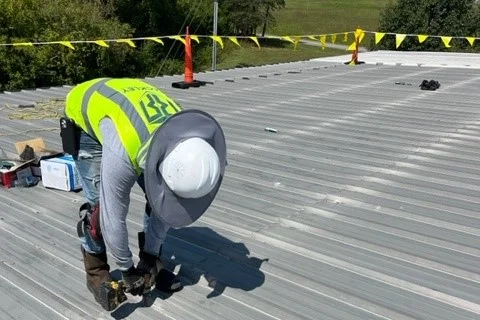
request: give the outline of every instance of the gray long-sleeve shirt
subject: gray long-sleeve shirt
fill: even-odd
[[[100,220],[103,236],[107,250],[112,254],[116,263],[121,271],[127,270],[133,265],[132,254],[129,248],[127,227],[126,220],[130,202],[130,194],[131,190],[138,178],[138,176],[121,142],[115,126],[111,120],[107,118],[100,122],[100,130],[103,140],[102,145],[103,147],[101,165],[100,193],[99,197],[101,218]],[[150,217],[146,231],[145,251],[152,254],[157,255],[164,240],[169,227],[162,222],[153,212]]]

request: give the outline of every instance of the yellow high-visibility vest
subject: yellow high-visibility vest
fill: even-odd
[[[103,144],[103,139],[100,132],[100,121],[105,118],[110,118],[115,125],[121,141],[136,171],[140,173],[140,163],[146,155],[150,138],[155,130],[159,127],[172,115],[182,110],[180,106],[159,89],[143,81],[135,79],[123,79],[101,78],[85,82],[74,87],[68,94],[66,100],[65,115],[88,134]]]

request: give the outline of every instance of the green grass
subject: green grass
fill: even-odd
[[[349,54],[344,50],[325,48],[324,50],[320,47],[298,44],[295,50],[293,43],[276,40],[260,40],[260,48],[254,44],[247,41],[241,42],[241,48],[236,47],[234,48],[229,44],[220,54],[220,59],[216,66],[220,69],[225,69],[243,66],[255,66],[269,64],[298,61],[329,56]]]
[[[317,35],[353,31],[358,27],[368,31],[376,31],[381,11],[390,0],[286,0],[286,8],[282,9],[275,13],[277,22],[274,27],[267,29],[267,34],[280,36],[291,35]],[[242,42],[242,49],[230,43],[227,44],[225,49],[220,49],[220,61],[216,64],[219,69],[230,68],[238,66],[252,66],[276,63],[296,61],[322,57],[349,54],[344,50],[327,49],[323,50],[319,47],[300,45],[293,51],[293,44],[285,41],[262,40],[260,49],[250,42]],[[338,35],[336,43],[347,45],[353,41],[353,35],[350,34],[347,42],[343,42],[343,35]],[[330,38],[326,41],[331,42]]]
[[[381,10],[387,5],[388,0],[286,0],[286,7],[275,13],[277,24],[268,30],[268,33],[279,35],[313,35],[329,33],[337,33],[349,31],[354,31],[357,27],[374,32],[377,28]]]

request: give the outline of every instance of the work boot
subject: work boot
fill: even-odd
[[[98,303],[107,311],[111,311],[117,308],[121,303],[127,299],[125,295],[120,291],[118,292],[113,289],[111,283],[113,281],[109,272],[110,268],[107,262],[107,257],[106,252],[99,254],[94,254],[86,252],[83,247],[81,249],[84,260],[84,264],[86,273],[86,284],[89,291],[93,294],[96,301]]]

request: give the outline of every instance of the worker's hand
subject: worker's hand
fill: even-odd
[[[157,256],[148,253],[141,250],[139,256],[140,260],[137,266],[137,270],[141,273],[145,280],[145,284],[144,288],[145,292],[150,291],[155,284],[155,280],[158,273],[161,268],[158,264],[160,263]]]
[[[143,276],[143,272],[132,266],[129,270],[125,271],[122,271],[122,275],[125,286],[125,292],[129,293],[135,296],[138,295],[142,295],[144,291],[145,285],[145,279]]]

